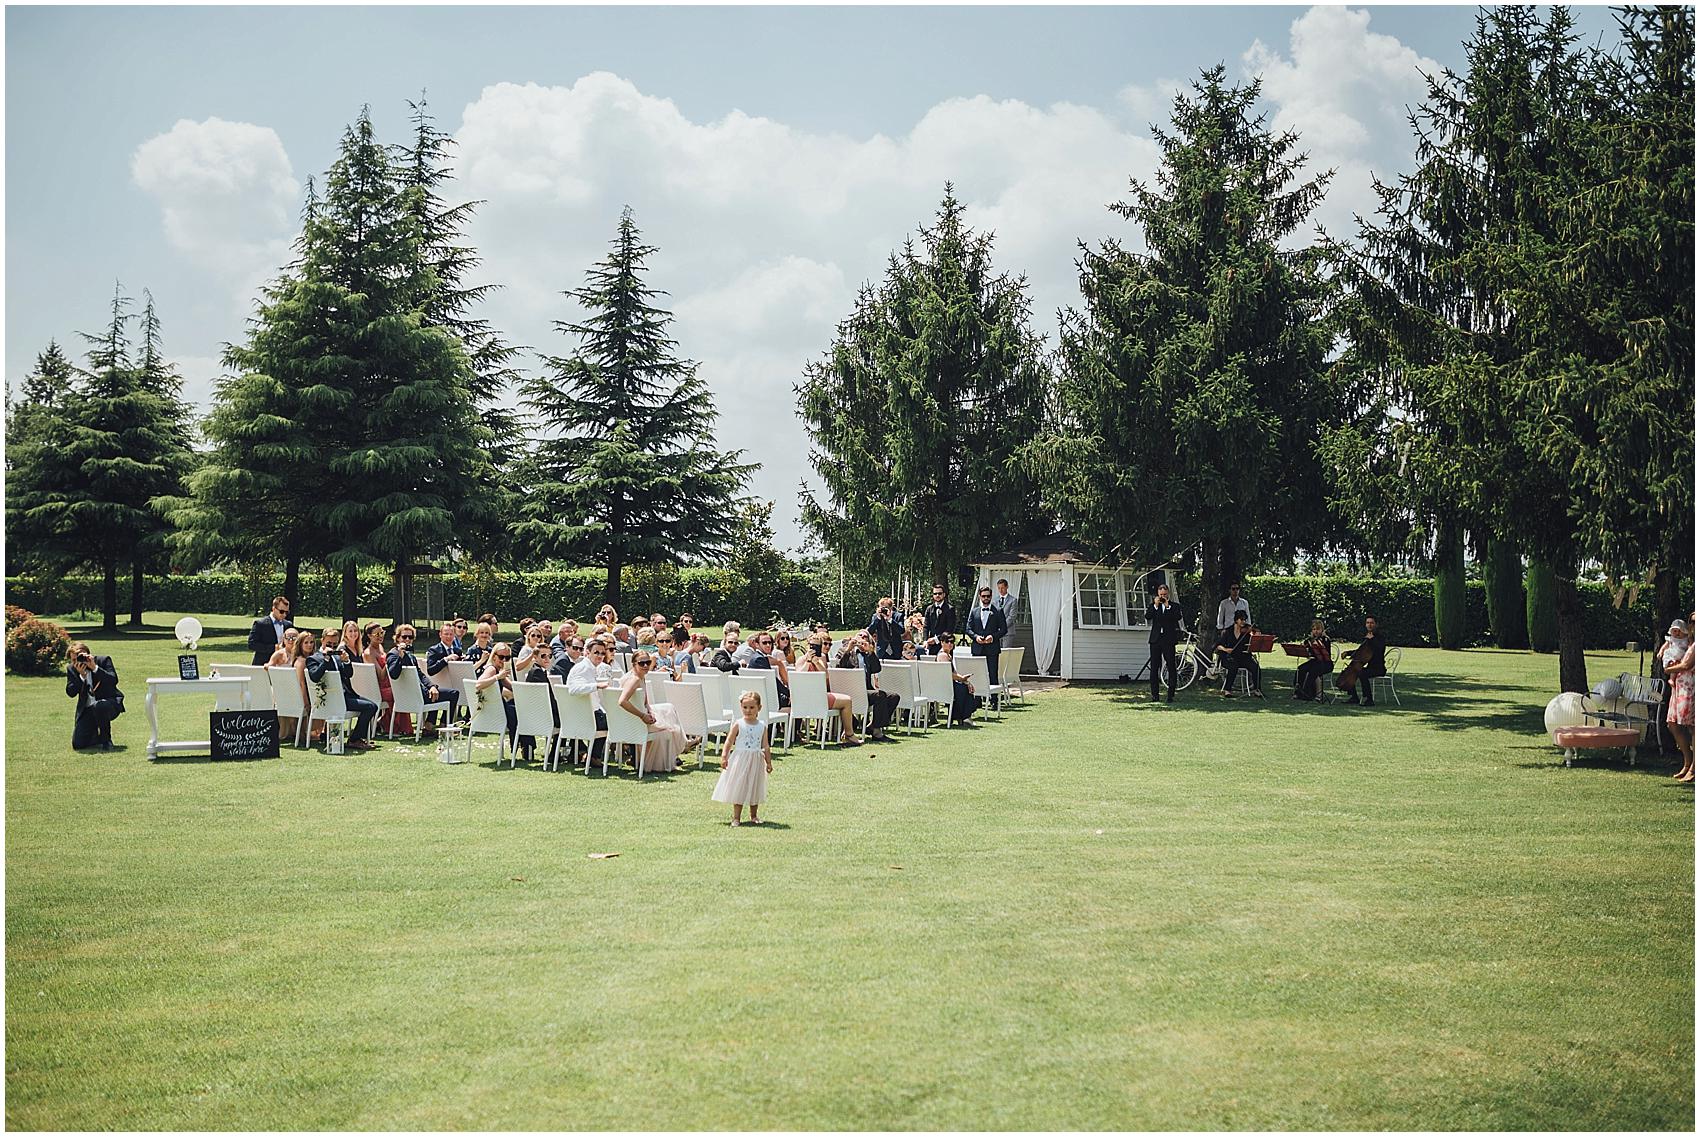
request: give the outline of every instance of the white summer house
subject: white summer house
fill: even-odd
[[[1135,677],[1147,666],[1150,654],[1145,611],[1158,584],[1169,583],[1172,598],[1179,603],[1178,572],[1168,565],[1155,568],[1107,562],[1074,540],[1059,534],[1037,540],[1010,551],[982,556],[974,561],[979,585],[1006,578],[1011,592],[1018,597],[1013,646],[1027,648],[1022,673],[1085,680],[1113,680],[1123,675]]]

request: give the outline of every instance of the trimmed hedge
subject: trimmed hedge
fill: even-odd
[[[1323,618],[1335,638],[1351,640],[1359,633],[1365,613],[1375,614],[1390,643],[1434,647],[1434,584],[1432,578],[1372,579],[1351,577],[1267,576],[1247,578],[1243,592],[1260,626],[1284,638],[1301,639],[1314,615]],[[692,610],[699,628],[735,619],[747,625],[766,624],[775,614],[794,621],[837,617],[836,580],[822,594],[823,575],[786,569],[777,581],[752,584],[721,568],[629,567],[622,576],[623,614],[660,610],[670,617]],[[601,604],[603,573],[595,569],[443,578],[446,611],[474,616],[488,609],[510,624],[521,615],[590,617]],[[191,576],[147,577],[145,596],[148,610],[257,617],[281,587],[281,575],[253,582],[238,573],[205,573]],[[1605,584],[1580,583],[1588,648],[1619,648],[1629,640],[1654,640],[1651,590],[1644,590],[1633,608],[1615,609]],[[7,602],[46,612],[99,611],[101,579],[69,576],[48,582],[16,576],[7,580]],[[303,576],[296,611],[315,616],[334,616],[340,610],[340,580],[315,572]],[[1491,642],[1484,584],[1474,580],[1466,585],[1463,643],[1470,647]],[[361,573],[360,616],[387,620],[390,616],[390,577],[380,569]],[[1189,619],[1196,621],[1196,581],[1190,582]],[[849,608],[852,626],[866,614]]]
[[[795,621],[825,616],[828,610],[803,571],[785,571],[777,581],[752,584],[721,568],[629,567],[622,573],[622,614],[660,610],[671,618],[691,610],[699,627],[734,619],[746,624],[764,624],[776,614]],[[605,574],[601,569],[444,576],[444,609],[451,614],[472,615],[492,610],[510,624],[522,614],[589,619],[601,604]],[[259,617],[282,588],[281,574],[255,581],[239,573],[212,573],[144,578],[144,597],[148,610]],[[40,612],[100,611],[102,580],[94,577],[33,578],[15,577],[7,579],[7,601]],[[311,616],[336,616],[341,610],[341,578],[323,573],[303,574],[294,611]],[[392,616],[390,576],[382,569],[367,569],[359,573],[358,616],[386,620]]]
[[[1361,633],[1364,615],[1374,615],[1389,643],[1416,646],[1438,646],[1435,633],[1435,595],[1433,578],[1379,579],[1344,577],[1265,576],[1245,578],[1243,592],[1259,627],[1295,641],[1308,632],[1311,618],[1323,618],[1333,638],[1351,641]],[[1584,642],[1589,649],[1621,648],[1627,640],[1648,640],[1654,620],[1649,593],[1644,592],[1633,607],[1614,609],[1609,588],[1605,584],[1583,582],[1578,585],[1585,617]],[[1491,643],[1485,587],[1481,581],[1469,581],[1465,587],[1463,646],[1483,646]],[[1194,604],[1188,605],[1188,619],[1197,619],[1195,581]]]
[[[1556,652],[1558,648],[1558,633],[1556,611],[1556,581],[1553,569],[1541,561],[1530,561],[1525,582],[1526,616],[1528,641],[1532,650],[1542,653]],[[1588,646],[1594,646],[1591,641],[1585,641]]]

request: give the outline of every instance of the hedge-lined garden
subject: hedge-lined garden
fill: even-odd
[[[1302,637],[1313,617],[1321,616],[1338,639],[1355,639],[1365,614],[1375,614],[1392,643],[1437,647],[1434,582],[1427,578],[1376,579],[1341,576],[1264,576],[1247,578],[1243,591],[1259,626],[1284,637]],[[727,569],[634,567],[622,574],[623,607],[628,613],[661,611],[671,616],[691,610],[700,626],[736,619],[745,624],[764,624],[777,615],[789,620],[837,619],[838,596],[801,570],[789,569],[770,582],[748,582]],[[570,570],[443,576],[445,611],[474,615],[488,609],[509,620],[524,614],[589,617],[602,603],[604,576],[600,569],[582,568]],[[281,577],[250,578],[236,572],[147,578],[145,593],[150,610],[258,616],[282,586]],[[1634,606],[1614,607],[1610,590],[1602,583],[1579,584],[1585,613],[1586,645],[1592,649],[1620,648],[1629,641],[1657,642],[1650,596],[1644,592]],[[101,581],[93,577],[36,578],[8,578],[8,601],[41,613],[93,612],[99,609]],[[1462,645],[1477,646],[1493,643],[1485,585],[1473,580],[1465,585]],[[325,574],[304,575],[295,611],[309,615],[335,614],[340,608],[339,579]],[[376,568],[360,574],[359,611],[362,617],[386,619],[390,616],[390,575]],[[871,605],[852,599],[846,614],[851,625],[867,615]],[[1527,619],[1522,604],[1512,607],[1516,619]]]

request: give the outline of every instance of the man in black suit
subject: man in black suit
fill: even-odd
[[[1003,637],[1008,634],[1008,625],[1003,615],[992,603],[992,588],[988,585],[980,588],[978,604],[969,609],[966,628],[972,642],[971,654],[986,658],[989,684],[1000,683],[998,672],[1000,644]]]
[[[318,651],[305,660],[305,669],[308,680],[315,683],[341,682],[345,707],[356,719],[353,733],[348,742],[349,748],[358,751],[375,749],[371,739],[371,725],[379,710],[377,704],[356,694],[353,688],[352,657],[346,645],[337,641],[327,633]]]
[[[1158,586],[1156,598],[1147,610],[1146,618],[1150,628],[1149,639],[1151,655],[1150,668],[1150,689],[1153,702],[1159,697],[1160,670],[1166,667],[1168,699],[1172,704],[1175,694],[1177,670],[1176,648],[1185,631],[1183,614],[1179,605],[1172,602],[1167,584]]]
[[[941,635],[956,633],[956,613],[948,601],[945,587],[935,584],[932,591],[932,601],[923,611],[925,624],[924,641],[928,654],[937,656],[939,649]]]
[[[124,712],[124,698],[118,687],[118,678],[110,656],[93,656],[85,642],[71,644],[70,661],[67,666],[67,696],[77,698],[72,744],[73,749],[85,749],[97,746],[104,750],[111,749],[111,721]]]
[[[289,618],[291,601],[281,595],[273,598],[270,615],[255,621],[249,635],[247,646],[253,653],[252,665],[265,666],[282,640],[285,631],[294,627]]]

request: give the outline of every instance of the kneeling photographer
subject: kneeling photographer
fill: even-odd
[[[67,667],[67,695],[77,699],[72,745],[73,749],[86,749],[98,746],[102,749],[110,749],[112,744],[111,721],[124,712],[124,698],[118,687],[118,678],[111,657],[93,655],[87,645],[81,641],[71,644],[70,661]]]

